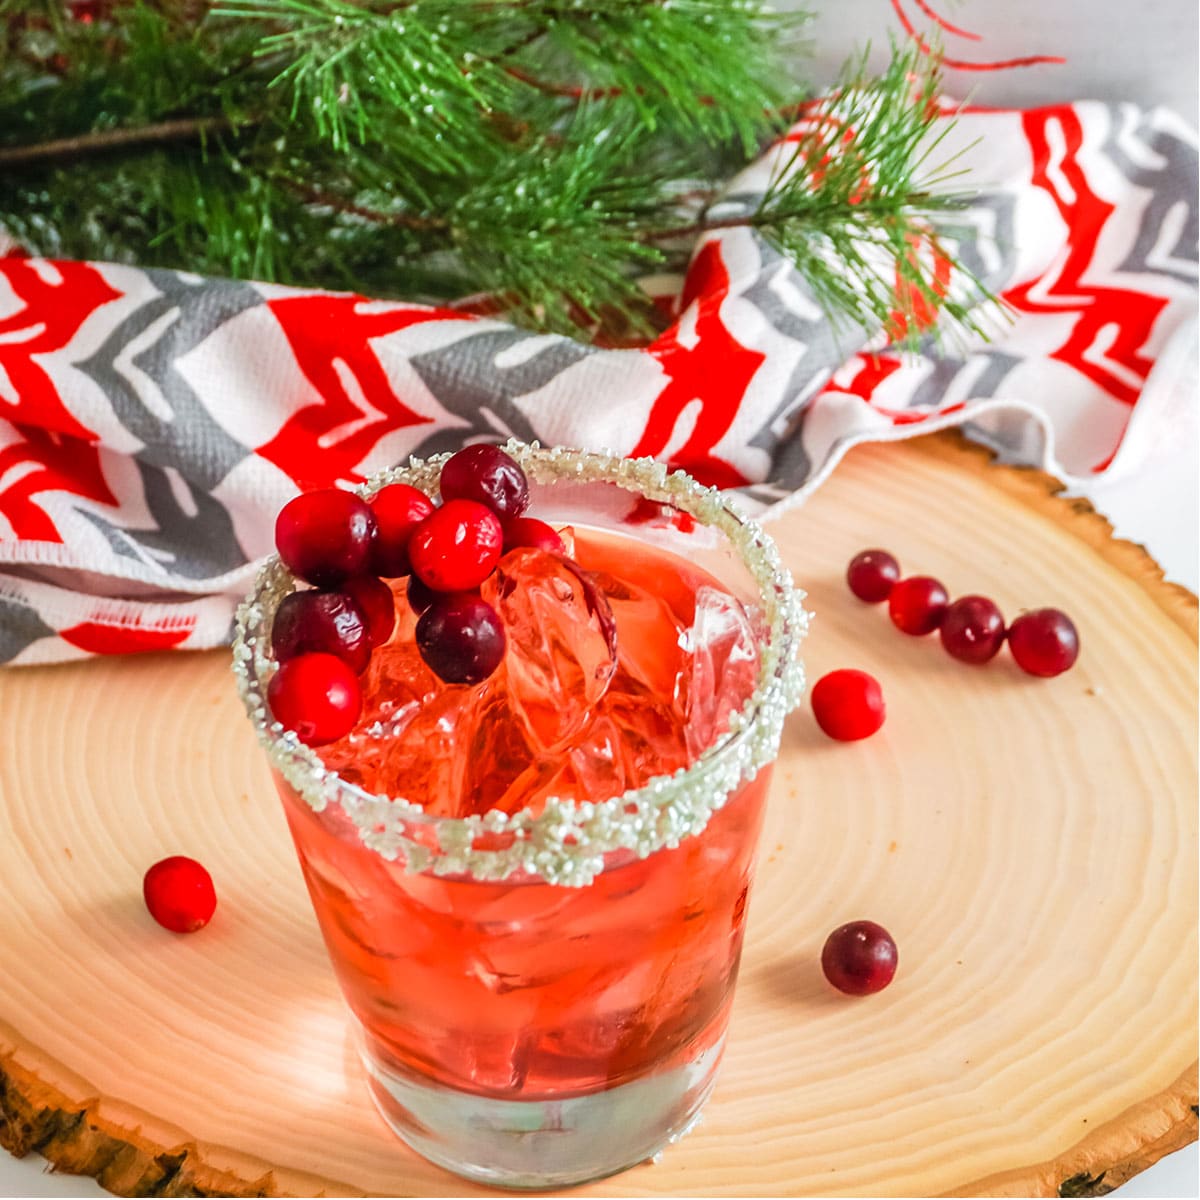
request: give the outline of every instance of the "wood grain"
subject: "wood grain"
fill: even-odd
[[[580,1195],[1097,1195],[1196,1136],[1197,1030],[1196,602],[1086,506],[1058,499],[1047,476],[988,465],[986,453],[941,436],[906,446],[858,448],[809,504],[773,527],[816,616],[806,652],[814,677],[837,666],[863,666],[882,679],[890,711],[884,731],[864,744],[828,743],[803,709],[789,721],[775,778],[729,1050],[703,1125],[654,1165],[581,1190]],[[372,1111],[274,793],[233,691],[225,654],[156,656],[0,673],[8,748],[0,763],[0,946],[0,1141],[12,1151],[40,1150],[62,1169],[90,1173],[118,1194],[476,1194],[396,1143]],[[985,591],[1008,613],[1054,603],[1075,616],[1084,648],[1076,669],[1054,681],[1026,678],[1006,658],[980,669],[953,663],[932,639],[907,639],[844,590],[844,562],[867,544],[891,547],[909,572],[938,574],[954,594]],[[858,916],[881,921],[897,936],[902,962],[894,986],[874,998],[844,999],[823,984],[817,959],[827,930]],[[211,928],[186,939],[158,930],[141,908],[140,878],[151,861],[180,851],[207,862],[221,901]]]

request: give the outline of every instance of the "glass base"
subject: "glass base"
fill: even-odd
[[[535,1101],[502,1100],[454,1090],[384,1064],[359,1042],[372,1096],[385,1121],[402,1140],[425,1158],[460,1176],[493,1186],[517,1189],[550,1189],[581,1183],[613,1174],[651,1158],[694,1127],[714,1084],[725,1035],[705,1052],[681,1067],[600,1092],[557,1100]]]

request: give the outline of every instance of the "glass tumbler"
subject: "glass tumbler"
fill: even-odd
[[[804,689],[797,651],[808,617],[771,540],[717,492],[651,461],[509,443],[506,447],[530,477],[533,514],[603,539],[619,560],[671,553],[698,565],[755,613],[759,660],[754,688],[692,764],[625,793],[549,800],[541,810],[436,818],[403,797],[370,795],[334,772],[271,717],[264,695],[271,675],[270,630],[273,612],[295,582],[277,558],[267,562],[238,615],[233,664],[242,700],[267,752],[330,960],[357,1025],[367,1084],[385,1121],[411,1148],[450,1171],[494,1186],[553,1189],[605,1176],[651,1157],[693,1125],[714,1084],[730,1014],[768,782],[784,719]],[[434,494],[444,456],[380,473],[360,489],[366,497],[389,482],[405,482]]]

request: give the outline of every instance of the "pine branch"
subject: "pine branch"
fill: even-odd
[[[954,206],[921,159],[932,128],[932,83],[925,63],[901,54],[880,82],[857,76],[823,109],[757,211],[696,216],[700,205],[786,121],[797,96],[783,68],[784,38],[795,31],[754,0],[228,0],[197,22],[204,0],[96,0],[88,23],[67,19],[60,0],[0,0],[8,20],[0,66],[0,224],[34,251],[441,301],[479,291],[502,295],[514,318],[540,328],[574,330],[620,309],[637,324],[644,307],[637,272],[684,265],[690,236],[735,225],[752,225],[792,255],[834,317],[877,322],[899,305],[967,315],[962,289],[945,298],[928,265],[940,218]],[[856,131],[852,142],[830,155],[826,137],[835,119]]]
[[[739,223],[756,229],[793,260],[835,326],[852,321],[869,328],[881,324],[894,335],[914,341],[936,316],[940,328],[985,333],[982,320],[995,301],[984,285],[950,256],[948,216],[967,206],[971,195],[952,186],[961,178],[952,159],[938,161],[937,152],[954,122],[940,107],[940,61],[914,47],[894,48],[892,60],[880,78],[867,77],[864,59],[852,65],[842,86],[806,114],[801,135],[781,164],[756,211],[742,217],[707,223],[710,229]],[[704,233],[703,222],[684,232]]]
[[[0,168],[13,168],[62,160],[76,160],[90,155],[155,145],[180,140],[203,139],[206,135],[231,129],[233,122],[223,117],[183,118],[147,126],[100,131],[52,141],[0,149]]]

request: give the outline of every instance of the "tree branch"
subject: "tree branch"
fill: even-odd
[[[79,136],[29,145],[0,148],[0,169],[33,165],[76,158],[140,146],[159,144],[202,137],[209,133],[226,131],[234,127],[229,118],[219,117],[182,118],[131,129],[116,129],[85,134]]]
[[[287,181],[286,186],[304,203],[327,208],[340,213],[355,216],[372,224],[389,225],[425,232],[445,232],[450,226],[443,218],[427,217],[405,213],[388,213],[364,207],[337,195],[324,192],[316,188]]]

